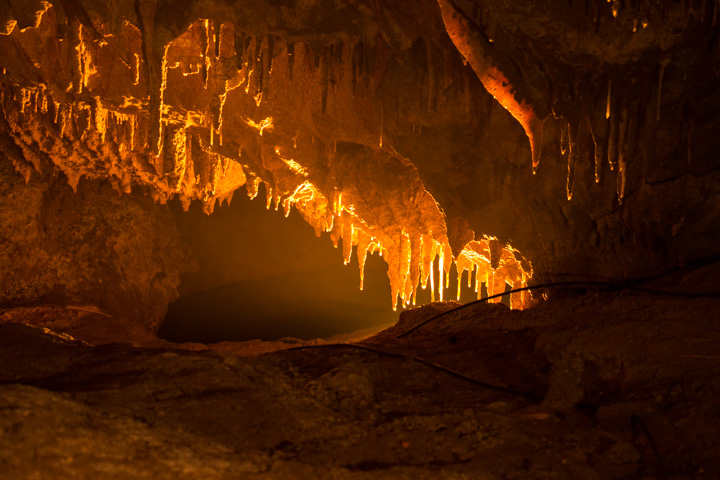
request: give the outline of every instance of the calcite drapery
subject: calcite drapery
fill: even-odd
[[[376,34],[359,37],[341,31],[323,38],[320,46],[271,32],[257,33],[243,31],[240,24],[203,18],[192,21],[180,34],[164,43],[168,30],[159,29],[155,2],[143,2],[133,18],[107,23],[100,13],[71,1],[80,10],[70,13],[65,3],[38,9],[36,23],[27,28],[8,28],[0,42],[9,55],[4,61],[1,99],[5,129],[26,160],[15,158],[16,168],[28,179],[34,169],[59,168],[75,188],[80,178],[108,178],[117,190],[127,192],[140,186],[161,203],[177,195],[186,207],[192,199],[202,201],[210,214],[217,201],[230,201],[236,189],[246,184],[249,196],[256,195],[259,183],[265,183],[268,205],[282,206],[287,215],[293,205],[318,233],[329,232],[334,242],[342,239],[346,263],[357,246],[361,283],[366,253],[379,252],[388,264],[393,306],[413,302],[417,285],[430,283],[435,292],[433,265],[438,257],[437,290],[441,300],[453,257],[443,211],[421,181],[413,164],[383,139],[384,108],[374,101],[385,64],[391,59],[387,44]],[[511,283],[524,282],[527,276],[508,274],[494,263],[495,280],[483,277],[491,291],[507,277]]]

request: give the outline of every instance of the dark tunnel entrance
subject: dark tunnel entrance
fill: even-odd
[[[357,257],[354,253],[351,262],[344,266],[340,248],[334,249],[327,233],[316,239],[312,228],[293,210],[286,219],[281,211],[267,211],[263,199],[250,200],[240,190],[230,205],[217,206],[212,215],[205,215],[199,203],[194,203],[188,212],[183,212],[179,202],[170,203],[184,239],[190,244],[199,267],[197,271],[183,275],[179,300],[171,304],[158,333],[159,338],[179,343],[188,342],[210,343],[259,339],[269,341],[290,337],[308,340],[365,331],[369,334],[397,321],[399,312],[392,311],[390,287],[387,275],[387,265],[379,255],[368,255],[365,267],[364,291],[359,289],[359,274]],[[457,292],[457,274],[453,265],[449,286],[445,291],[445,300],[455,300]],[[476,299],[476,293],[468,286],[464,276],[460,301],[465,303]],[[430,291],[418,288],[417,305],[431,302]],[[509,305],[509,294],[502,301]],[[264,198],[262,189],[259,197]]]

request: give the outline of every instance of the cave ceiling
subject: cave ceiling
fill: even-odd
[[[509,284],[564,278],[630,278],[655,274],[719,253],[720,185],[718,174],[720,83],[719,1],[595,1],[371,0],[204,0],[1,0],[0,5],[1,96],[0,151],[26,181],[60,171],[75,190],[82,179],[107,181],[117,193],[140,192],[162,205],[171,199],[202,202],[207,212],[240,192],[254,197],[264,183],[268,208],[298,211],[319,235],[327,231],[349,260],[355,245],[361,269],[367,252],[381,254],[388,264],[393,304],[411,303],[418,284],[443,284],[454,260],[460,273],[474,270],[491,294]],[[512,301],[519,308],[532,301],[519,293]]]

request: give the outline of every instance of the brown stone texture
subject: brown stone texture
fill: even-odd
[[[720,2],[716,0],[280,0],[0,0],[0,365],[0,478],[718,478],[717,262],[720,251]],[[177,219],[167,202],[200,203],[207,214],[240,193],[255,197],[263,183],[268,207],[287,214],[294,208],[319,236],[327,234],[348,260],[355,254],[362,272],[367,253],[383,255],[394,307],[410,305],[419,286],[433,285],[433,301],[454,297],[442,288],[451,266],[474,275],[477,295],[552,281],[555,286],[511,295],[511,306],[478,304],[448,313],[398,339],[400,332],[457,305],[443,302],[405,313],[396,326],[355,344],[344,343],[369,334],[324,340],[172,345],[155,335],[184,273],[196,268],[186,233],[194,227]],[[226,271],[192,286],[198,291],[236,277]]]
[[[454,311],[399,339],[397,335],[419,322],[457,305],[434,304],[404,313],[396,326],[358,344],[315,345],[266,353],[239,348],[228,354],[226,348],[191,351],[174,348],[151,349],[119,344],[91,347],[38,328],[15,324],[0,325],[0,432],[0,466],[6,479],[43,478],[386,478],[566,478],[609,479],[715,478],[720,472],[716,441],[718,420],[717,333],[715,322],[716,299],[686,299],[629,291],[618,293],[597,293],[552,301],[526,311],[511,311],[505,305],[480,304]]]

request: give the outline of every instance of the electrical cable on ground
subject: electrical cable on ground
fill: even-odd
[[[471,306],[496,298],[515,293],[537,289],[565,286],[610,287],[607,290],[630,290],[648,294],[672,296],[688,298],[720,298],[720,294],[710,293],[676,292],[643,288],[627,283],[617,283],[602,281],[564,281],[562,282],[554,282],[524,287],[507,291],[502,293],[496,294],[464,304],[436,315],[410,328],[404,332],[396,336],[397,339],[401,338],[437,319]]]
[[[302,350],[312,350],[348,348],[362,350],[371,352],[386,356],[403,359],[408,359],[465,381],[485,388],[527,398],[536,401],[542,401],[543,397],[529,393],[497,385],[487,383],[476,379],[444,366],[429,361],[421,357],[413,355],[389,351],[378,348],[360,344],[346,343],[336,343],[332,344],[310,345],[295,347],[274,352],[270,352],[260,356],[269,355],[275,353]]]
[[[437,319],[470,306],[509,294],[536,289],[547,288],[561,286],[611,287],[610,290],[630,290],[650,294],[676,296],[691,298],[720,298],[720,294],[699,294],[683,292],[672,292],[642,288],[633,285],[599,281],[566,281],[564,282],[554,282],[515,289],[464,304],[434,316],[396,336],[399,339]],[[366,345],[351,343],[332,343],[334,344],[311,345],[300,346],[282,350],[284,352],[296,350],[329,349],[349,348],[367,351],[395,358],[408,359],[481,387],[530,399],[534,401],[542,401],[543,398],[533,394],[481,381],[444,366],[429,361],[419,356],[389,351]],[[595,405],[580,403],[574,407],[585,409],[597,409]],[[264,355],[268,355],[276,352],[271,352]]]

